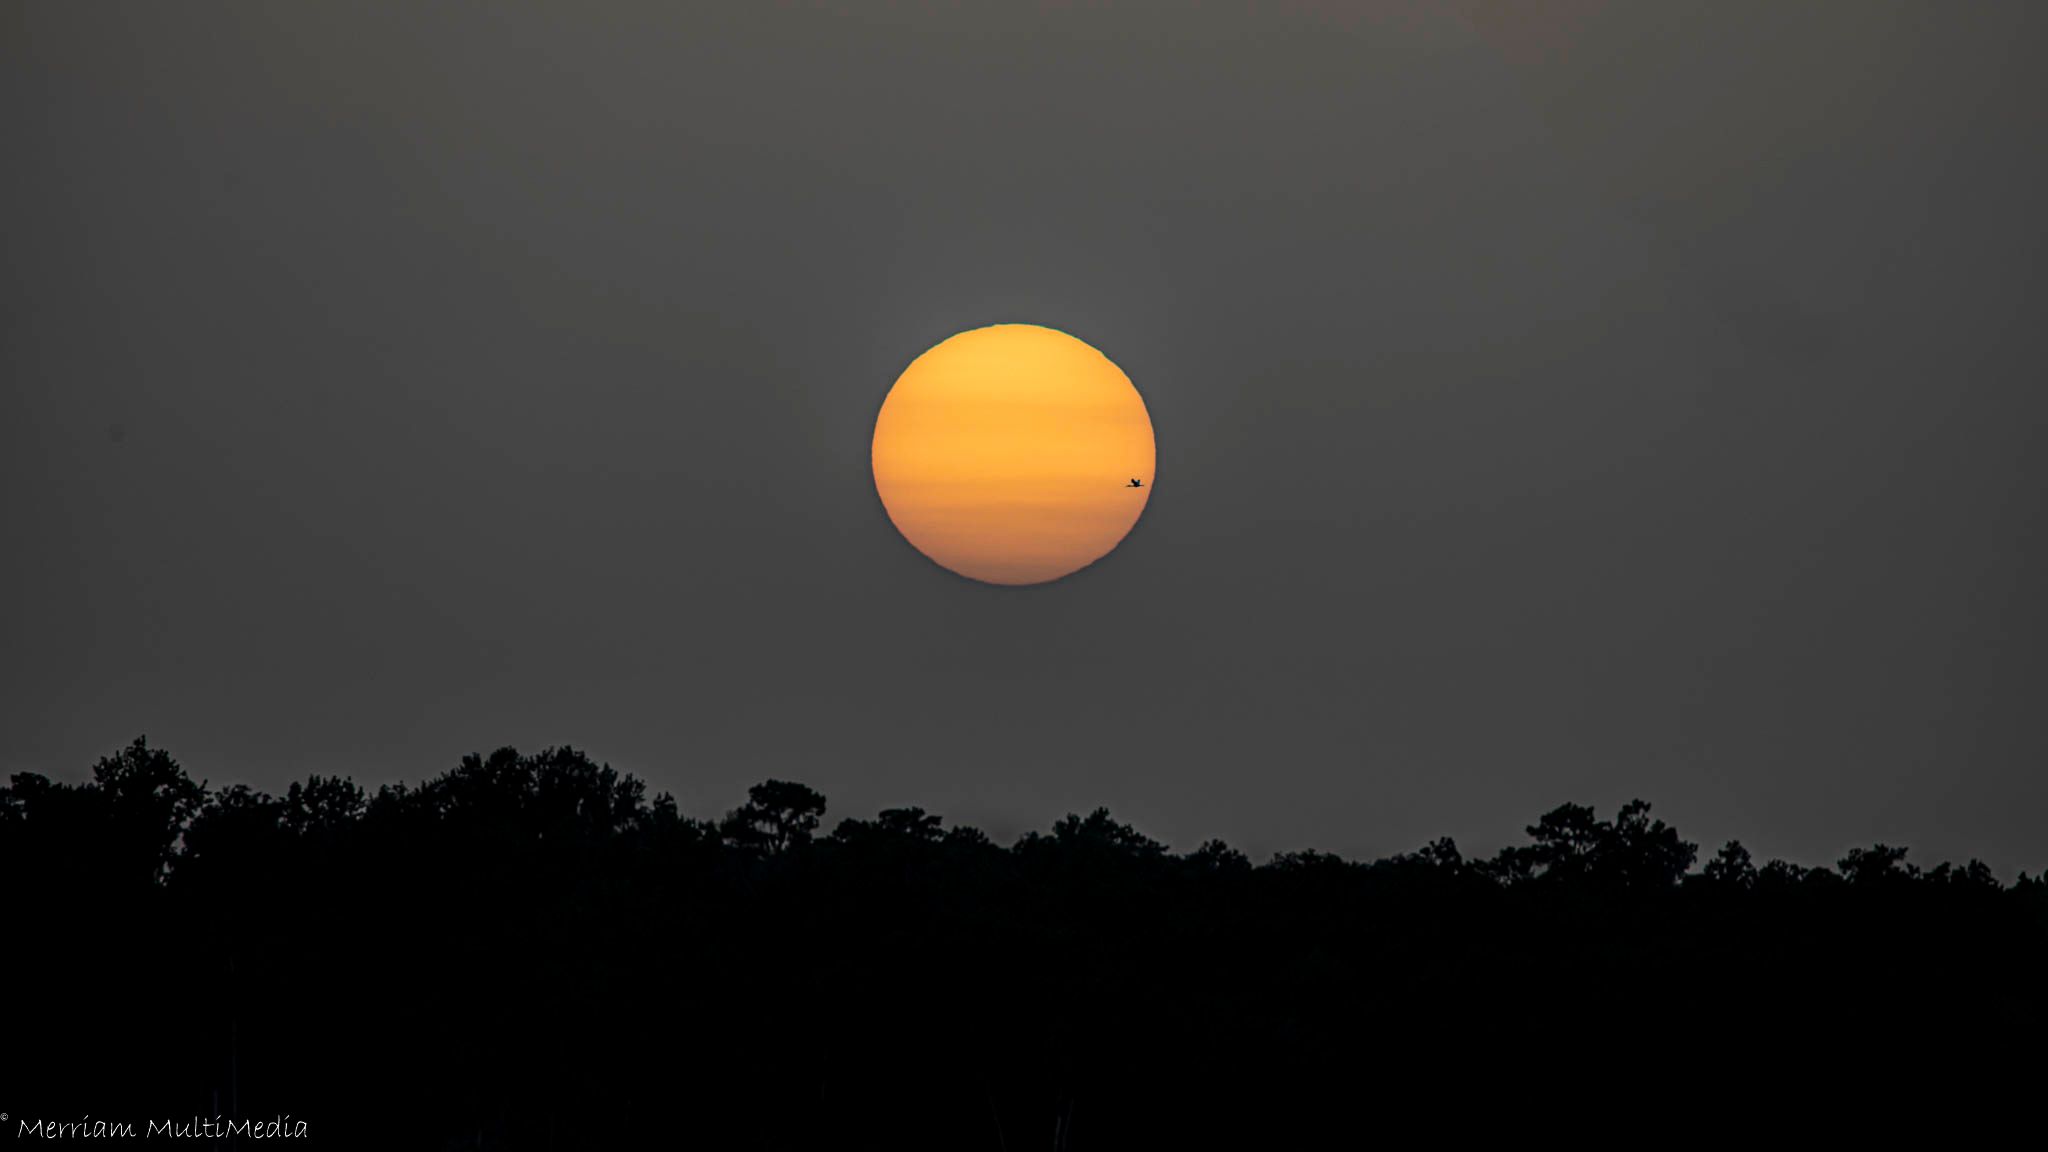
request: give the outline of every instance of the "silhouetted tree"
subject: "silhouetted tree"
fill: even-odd
[[[793,846],[809,843],[826,807],[825,797],[803,785],[771,779],[750,787],[748,803],[729,813],[720,826],[721,833],[737,847],[779,854]]]
[[[183,835],[183,852],[176,864],[181,876],[201,869],[216,868],[261,876],[263,869],[279,857],[284,843],[296,835],[287,819],[288,806],[266,794],[240,784],[214,793],[194,815]]]
[[[1414,855],[1419,860],[1437,868],[1454,871],[1463,869],[1465,862],[1463,856],[1454,840],[1448,837],[1443,837],[1418,850]]]
[[[1504,887],[1514,887],[1532,882],[1538,875],[1541,856],[1535,846],[1507,845],[1492,857],[1477,863],[1474,870],[1491,882]]]
[[[294,781],[284,796],[283,820],[288,830],[300,836],[332,833],[345,828],[360,817],[366,807],[365,792],[350,779],[314,775],[302,784]]]
[[[1964,868],[1955,868],[1946,860],[1925,874],[1925,879],[1931,884],[1986,891],[1995,891],[2001,888],[1992,871],[1979,860],[1971,859]]]
[[[1106,808],[1097,808],[1085,818],[1070,813],[1056,822],[1049,837],[1028,832],[1019,844],[1020,850],[1029,851],[1050,847],[1100,853],[1111,856],[1147,859],[1164,855],[1164,845],[1144,835],[1129,825],[1116,821]]]
[[[1910,881],[1918,876],[1920,870],[1904,861],[1908,850],[1879,844],[1868,849],[1854,848],[1837,863],[1837,870],[1843,878],[1853,884],[1863,886]]]
[[[1738,890],[1747,890],[1756,884],[1757,872],[1749,852],[1739,841],[1729,840],[1706,865],[1703,870],[1706,881],[1720,887]]]
[[[1219,839],[1211,839],[1203,843],[1187,857],[1189,864],[1200,872],[1237,875],[1248,874],[1251,870],[1251,863],[1245,855]]]
[[[148,746],[145,738],[140,736],[114,756],[102,758],[93,766],[93,783],[105,799],[107,816],[114,831],[114,850],[123,857],[123,869],[133,868],[152,881],[160,877],[171,863],[173,852],[186,825],[206,798],[205,785],[193,782],[168,752]]]
[[[1612,829],[1596,819],[1594,810],[1587,806],[1566,803],[1546,813],[1525,831],[1534,842],[1528,849],[1528,861],[1536,874],[1546,881],[1557,882],[1577,879],[1592,871],[1597,855],[1611,838]]]
[[[1692,867],[1697,857],[1697,845],[1679,839],[1676,829],[1649,817],[1651,804],[1638,798],[1623,806],[1611,826],[1604,826],[1596,863],[1600,872],[1626,888],[1672,888]]]
[[[1819,869],[1810,870],[1799,865],[1780,859],[1772,859],[1757,871],[1755,886],[1761,890],[1781,892],[1800,887],[1806,884],[1810,875],[1821,873]]]

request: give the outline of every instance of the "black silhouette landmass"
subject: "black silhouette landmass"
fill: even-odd
[[[701,820],[571,747],[470,757],[444,776],[367,793],[348,780],[314,776],[279,795],[196,784],[168,754],[138,738],[75,787],[20,773],[0,793],[0,877],[5,877],[4,1129],[13,1140],[23,1119],[287,1118],[329,1148],[1319,1148],[1508,1132],[1530,1139],[1668,1135],[1750,1123],[1784,1105],[1868,1120],[1947,1097],[1953,1079],[1984,1098],[1951,1118],[1949,1136],[1968,1145],[1967,1117],[2039,1090],[2048,885],[2023,873],[2008,886],[1978,862],[1921,869],[1883,843],[1851,852],[1831,869],[1753,860],[1733,841],[1707,859],[1638,801],[1609,818],[1567,803],[1528,826],[1528,842],[1473,860],[1448,839],[1371,863],[1300,850],[1258,865],[1220,841],[1177,855],[1100,809],[1005,846],[913,807],[823,828],[826,799],[804,785],[769,779],[722,820]],[[1637,1108],[1663,1128],[1615,1128]]]

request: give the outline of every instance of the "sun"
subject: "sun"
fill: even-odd
[[[955,573],[995,585],[1028,585],[1057,580],[1098,560],[1116,547],[1140,518],[1152,490],[1157,449],[1146,404],[1128,377],[1101,352],[1067,333],[1029,324],[1002,324],[958,333],[916,358],[901,374],[882,405],[873,436],[872,463],[877,492],[896,529],[925,556]]]

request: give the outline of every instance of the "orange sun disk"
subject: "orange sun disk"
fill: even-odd
[[[1151,494],[1156,455],[1152,426],[1142,398],[1125,373],[1090,345],[1062,332],[1034,325],[1004,324],[959,333],[922,354],[902,373],[884,402],[873,433],[872,462],[877,491],[892,522],[914,547],[941,566],[974,579],[998,585],[1030,585],[1058,579],[1092,563],[1116,547],[1137,521]]]

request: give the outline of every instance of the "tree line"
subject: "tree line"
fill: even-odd
[[[277,794],[197,783],[171,755],[138,737],[73,786],[24,772],[0,790],[0,869],[11,927],[6,1083],[17,1108],[59,1117],[291,1117],[333,1137],[385,1147],[567,1148],[612,1146],[1078,1148],[1298,1139],[1369,1093],[1387,1109],[1416,1106],[1405,1085],[1486,1084],[1494,1094],[1556,1089],[1571,1069],[1655,1086],[1778,1043],[1854,1053],[1872,1044],[2041,1023],[2048,884],[2024,873],[2006,885],[1979,861],[1922,868],[1896,845],[1853,849],[1831,868],[1756,861],[1735,841],[1707,857],[1639,800],[1604,818],[1588,805],[1560,804],[1492,857],[1468,858],[1450,838],[1371,862],[1300,850],[1256,863],[1220,840],[1178,854],[1100,808],[1004,845],[914,807],[826,825],[827,799],[799,782],[764,780],[730,813],[703,819],[573,747],[472,755],[436,778],[367,791],[348,779],[315,775]]]

